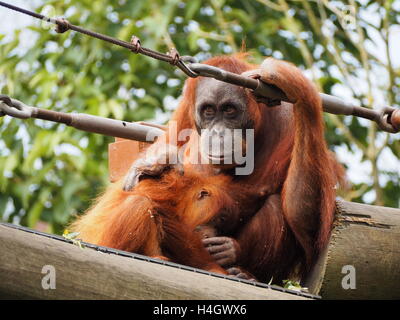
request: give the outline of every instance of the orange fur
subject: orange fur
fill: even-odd
[[[209,255],[203,247],[200,237],[194,230],[196,226],[206,223],[224,207],[234,207],[233,201],[229,196],[226,188],[229,177],[224,176],[214,177],[197,174],[187,169],[183,176],[173,170],[165,174],[159,179],[148,179],[141,181],[132,192],[122,191],[121,182],[111,185],[90,210],[71,225],[71,229],[75,232],[79,232],[79,237],[86,242],[155,257],[163,256],[176,262],[221,273],[226,273],[223,269],[214,263]],[[209,194],[204,197],[200,196],[205,191]]]
[[[329,238],[335,210],[335,187],[338,181],[338,165],[332,158],[324,139],[324,126],[322,114],[322,105],[320,96],[314,85],[305,77],[299,69],[290,63],[269,58],[264,61],[261,67],[261,76],[263,80],[280,88],[294,103],[294,144],[287,178],[283,187],[283,208],[286,218],[294,233],[306,252],[308,262],[311,263],[315,251],[324,248]],[[317,237],[310,237],[311,227],[319,230]],[[319,216],[319,219],[314,219],[314,216]],[[313,227],[312,223],[317,223]]]
[[[193,231],[196,226],[207,223],[224,207],[231,213],[228,223],[235,225],[230,235],[237,240],[241,248],[237,263],[263,281],[288,279],[297,269],[302,277],[308,272],[321,251],[328,243],[334,217],[335,186],[343,175],[343,170],[329,152],[324,139],[324,128],[321,103],[318,93],[310,81],[306,79],[298,69],[289,63],[268,58],[260,68],[263,81],[278,86],[295,104],[283,103],[279,106],[269,108],[262,104],[257,103],[250,92],[243,90],[247,100],[247,111],[255,122],[255,171],[248,176],[235,176],[228,173],[210,176],[212,165],[186,165],[185,177],[180,177],[175,171],[171,171],[158,180],[144,180],[131,192],[123,192],[120,183],[110,187],[91,210],[74,224],[73,229],[80,232],[83,240],[98,244],[154,256],[163,256],[174,261],[212,270],[224,271],[213,263],[202,248],[198,237]],[[187,80],[181,102],[172,118],[176,123],[178,132],[184,129],[195,129],[194,119],[196,91],[199,78]],[[245,55],[231,57],[216,57],[205,62],[237,74],[256,68],[244,61]],[[174,130],[170,130],[148,149],[147,155],[157,155],[165,144],[173,143]],[[210,189],[213,196],[203,203],[197,199],[200,188]],[[187,150],[199,150],[195,147],[199,140],[195,131],[187,145]],[[187,152],[187,157],[197,156]],[[185,142],[180,141],[177,146],[182,146]],[[264,197],[260,204],[257,198]]]
[[[261,80],[280,87],[295,104],[283,103],[279,106],[270,108],[256,102],[251,93],[245,92],[248,103],[247,108],[255,123],[255,170],[250,176],[233,176],[232,185],[237,186],[243,184],[251,185],[255,193],[263,192],[267,200],[261,208],[254,206],[253,218],[237,227],[235,238],[239,241],[241,248],[241,255],[239,259],[243,267],[255,275],[261,280],[269,280],[272,275],[277,280],[286,278],[295,270],[300,270],[300,275],[304,275],[308,272],[321,251],[328,243],[334,217],[335,195],[335,185],[343,179],[343,170],[328,150],[324,137],[324,128],[321,103],[318,93],[312,83],[294,66],[286,62],[268,58],[261,66]],[[183,98],[173,117],[178,124],[178,130],[185,128],[194,128],[195,97],[196,87],[200,78],[187,80]],[[256,68],[244,61],[246,56],[234,56],[216,57],[204,62],[234,73],[242,73]],[[187,150],[197,150],[198,136],[193,136],[187,145]],[[193,165],[194,170],[206,172],[211,170],[209,165]],[[160,146],[156,144],[151,147],[156,151]],[[191,158],[196,156],[187,151]]]

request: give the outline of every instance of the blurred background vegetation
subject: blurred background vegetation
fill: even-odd
[[[290,61],[302,68],[321,90],[369,108],[390,105],[400,107],[400,66],[398,53],[400,48],[400,1],[358,1],[220,0],[160,1],[122,0],[116,1],[90,0],[40,1],[12,1],[12,3],[53,16],[64,16],[73,23],[96,31],[126,40],[134,34],[142,40],[143,46],[164,52],[175,46],[182,55],[193,55],[202,60],[211,56],[240,51],[243,42],[252,55],[252,62],[261,62],[265,56],[272,56]],[[33,106],[68,112],[81,112],[130,121],[149,120],[161,123],[167,121],[179,98],[185,77],[168,64],[130,53],[126,50],[73,32],[58,35],[44,23],[23,15],[24,26],[14,25],[11,30],[4,22],[0,28],[0,91]],[[0,216],[2,220],[59,233],[73,216],[85,210],[108,182],[107,146],[113,139],[38,120],[21,120],[2,117],[0,121]],[[379,132],[373,123],[355,118],[326,115],[327,138],[331,148],[347,167],[352,189],[343,196],[348,200],[399,207],[400,136]],[[10,20],[11,11],[0,7],[0,18]]]

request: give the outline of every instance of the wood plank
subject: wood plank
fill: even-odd
[[[81,249],[77,246],[68,243],[12,228],[0,224],[0,298],[47,299],[209,299],[213,300],[224,299],[248,299],[252,300],[267,299],[288,299],[293,300],[306,298],[301,296],[266,288],[262,288],[230,280],[210,276],[176,268],[107,253],[103,253],[90,248]],[[54,266],[56,273],[56,289],[43,290],[41,283],[44,276],[41,272],[44,265]]]
[[[258,287],[177,268],[101,252],[88,248],[82,249],[72,244],[19,230],[0,224],[0,298],[67,299],[250,299],[305,299],[305,297],[270,289]],[[398,285],[400,279],[400,210],[346,202],[338,202],[338,217],[331,241],[325,252],[321,257],[306,285],[313,294],[319,294],[325,299],[400,299],[400,289]],[[44,290],[40,284],[44,276],[41,272],[43,265],[53,265],[56,270],[56,290]],[[341,268],[346,265],[353,265],[356,271],[356,289],[345,290],[342,286],[343,273]]]

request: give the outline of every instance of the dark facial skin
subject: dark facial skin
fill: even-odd
[[[241,222],[239,216],[239,212],[234,210],[229,212],[225,212],[222,208],[219,213],[215,215],[215,217],[205,225],[198,226],[195,231],[200,232],[203,239],[222,236],[223,235],[230,235],[232,231],[236,228],[238,223]]]
[[[234,159],[233,141],[235,141],[235,150],[243,155],[246,145],[244,129],[253,129],[253,122],[249,116],[247,108],[248,99],[244,89],[236,86],[227,84],[210,78],[206,78],[199,81],[196,92],[195,117],[196,127],[201,137],[200,142],[202,149],[202,154],[204,159],[208,159],[212,164],[221,168],[230,168],[235,166]],[[241,129],[240,140],[234,138],[234,129]]]
[[[245,90],[237,86],[232,85],[210,78],[204,78],[199,81],[196,92],[196,106],[195,121],[198,129],[216,128],[241,129],[252,128],[252,122],[247,113],[247,96]]]

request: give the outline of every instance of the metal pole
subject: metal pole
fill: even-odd
[[[400,110],[392,107],[384,107],[380,110],[370,109],[363,107],[356,106],[337,97],[328,94],[320,93],[323,110],[329,113],[341,115],[351,115],[375,121],[381,129],[392,133],[400,132]],[[201,76],[210,77],[231,84],[245,87],[252,90],[256,97],[263,97],[280,102],[280,101],[293,102],[286,96],[284,92],[275,86],[268,84],[257,79],[233,73],[216,67],[198,63],[191,63],[187,66]]]
[[[160,127],[105,118],[97,116],[79,113],[69,113],[59,112],[28,106],[17,100],[8,98],[10,97],[0,95],[0,113],[22,119],[35,118],[64,124],[84,131],[101,134],[109,136],[122,138],[145,142],[153,142],[155,138],[163,134],[164,130]]]
[[[265,83],[259,80],[229,72],[219,68],[203,64],[196,63],[194,57],[180,57],[177,55],[164,54],[141,46],[138,38],[135,44],[131,43],[105,35],[74,25],[63,19],[55,19],[0,1],[0,6],[31,16],[35,18],[47,21],[57,25],[57,32],[63,33],[68,30],[72,30],[128,49],[136,53],[139,53],[175,65],[190,77],[195,77],[200,76],[211,77],[221,81],[251,89],[257,97],[261,97],[265,100],[284,101],[291,102],[280,89]],[[391,133],[395,133],[400,131],[400,110],[390,107],[385,107],[379,110],[375,110],[356,106],[345,102],[339,98],[324,94],[321,94],[323,109],[326,112],[335,114],[352,115],[368,119],[376,122],[381,129]]]

